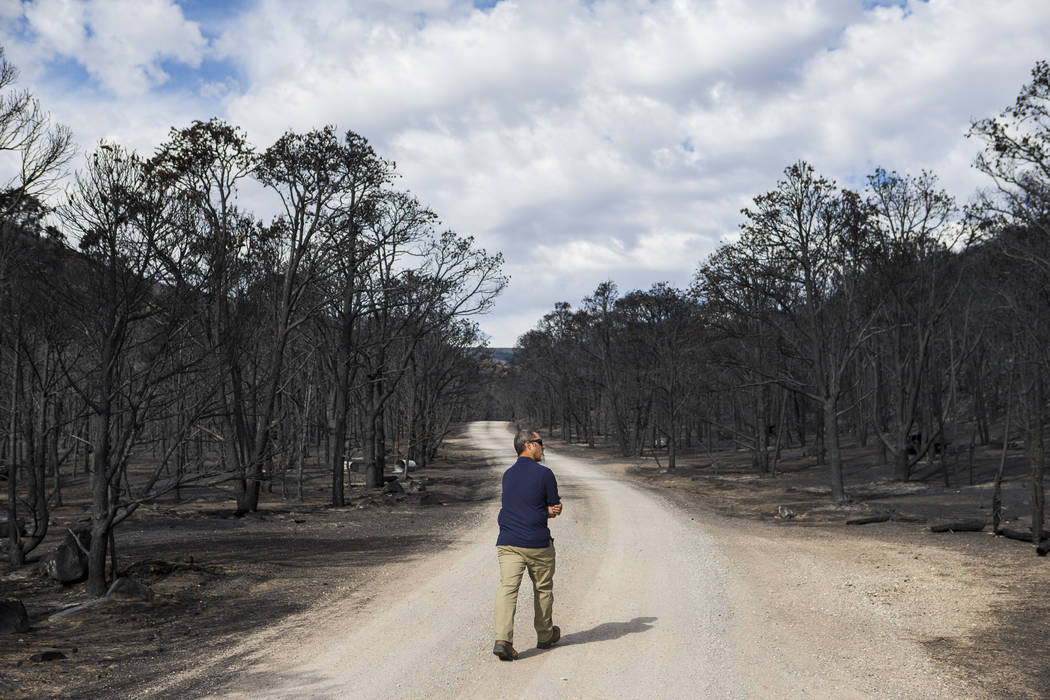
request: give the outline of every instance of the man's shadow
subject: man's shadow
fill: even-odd
[[[554,648],[571,645],[614,640],[630,634],[642,632],[652,629],[657,617],[636,617],[629,621],[623,622],[611,622],[603,623],[587,630],[564,634],[556,644]],[[525,657],[544,652],[535,648],[520,653],[520,657]]]

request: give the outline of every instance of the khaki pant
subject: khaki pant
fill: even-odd
[[[545,548],[526,548],[510,546],[498,546],[497,551],[501,577],[495,605],[495,639],[513,643],[513,625],[519,588],[524,571],[528,570],[534,591],[534,624],[537,634],[537,643],[549,641],[553,633],[552,613],[553,609],[553,579],[555,571],[555,548],[552,544]]]

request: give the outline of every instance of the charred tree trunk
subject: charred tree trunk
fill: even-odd
[[[379,426],[382,418],[378,409],[379,390],[377,386],[379,379],[373,377],[366,390],[368,397],[368,407],[363,422],[363,434],[365,469],[365,486],[372,489],[383,485],[383,469],[380,463],[380,458],[378,446],[379,436]]]
[[[838,431],[837,407],[833,396],[825,396],[823,402],[824,426],[823,435],[829,454],[829,467],[832,496],[832,500],[837,503],[843,502],[845,498],[840,446]]]
[[[88,591],[91,596],[102,596],[106,590],[106,558],[109,539],[110,516],[109,483],[110,458],[112,450],[111,441],[112,403],[112,381],[107,378],[101,386],[95,423],[91,472],[92,514],[92,534],[88,557]],[[107,366],[108,353],[104,353],[102,366]]]
[[[993,531],[998,533],[1002,520],[1002,491],[1001,487],[1005,467],[1010,433],[1013,402],[1012,396],[1013,392],[1013,375],[1011,371],[1007,392],[1007,405],[1002,440],[1002,446],[999,463],[994,480],[993,502],[992,509]]]
[[[333,416],[330,429],[328,454],[330,471],[332,478],[332,506],[339,507],[345,505],[345,468],[346,458],[345,451],[349,402],[346,380],[347,370],[341,358],[337,358],[338,367],[330,404]]]
[[[763,476],[769,474],[768,431],[763,388],[757,385],[752,392],[752,410],[754,446],[753,451],[753,465],[757,473]]]
[[[17,484],[20,465],[17,432],[19,405],[18,399],[21,381],[21,366],[19,350],[17,342],[18,332],[18,324],[17,319],[12,340],[14,363],[11,382],[10,401],[6,463],[8,475],[7,492],[8,497],[7,516],[9,559],[12,566],[20,566],[24,564],[24,555],[20,539],[20,529],[18,525]]]
[[[781,453],[783,438],[786,434],[785,426],[787,398],[786,390],[781,389],[780,394],[780,407],[776,434],[773,460],[771,466],[771,476],[776,478],[778,465],[781,458]]]
[[[677,430],[674,419],[672,419],[668,436],[668,448],[669,452],[668,457],[668,470],[672,471],[676,468],[677,448]]]
[[[805,396],[797,392],[792,392],[794,413],[795,413],[796,425],[800,447],[804,452],[807,447],[807,428],[806,421],[807,413]]]
[[[1031,473],[1031,518],[1032,538],[1034,543],[1039,544],[1044,522],[1044,490],[1045,448],[1043,435],[1044,409],[1044,396],[1042,375],[1038,374],[1034,382],[1032,393],[1032,405],[1027,439]]]

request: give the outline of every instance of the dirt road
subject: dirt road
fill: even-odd
[[[567,457],[554,446],[545,458],[558,477],[565,510],[552,524],[559,559],[555,583],[555,622],[562,628],[562,641],[551,650],[537,650],[531,623],[531,596],[523,585],[515,628],[519,660],[502,663],[491,654],[492,603],[498,580],[495,551],[497,502],[483,506],[475,524],[452,549],[389,566],[374,598],[334,597],[308,614],[275,625],[194,671],[161,681],[150,690],[159,697],[190,687],[208,687],[208,678],[230,679],[208,691],[215,697],[489,698],[504,697],[641,698],[702,697],[980,697],[931,661],[897,609],[863,603],[854,587],[864,585],[845,564],[784,548],[750,532],[747,524],[707,521],[582,460]],[[489,456],[493,480],[511,463],[509,427],[501,423],[477,423],[470,436]]]

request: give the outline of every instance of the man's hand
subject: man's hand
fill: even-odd
[[[561,514],[562,510],[562,504],[560,503],[555,505],[547,507],[548,515],[551,519]]]

